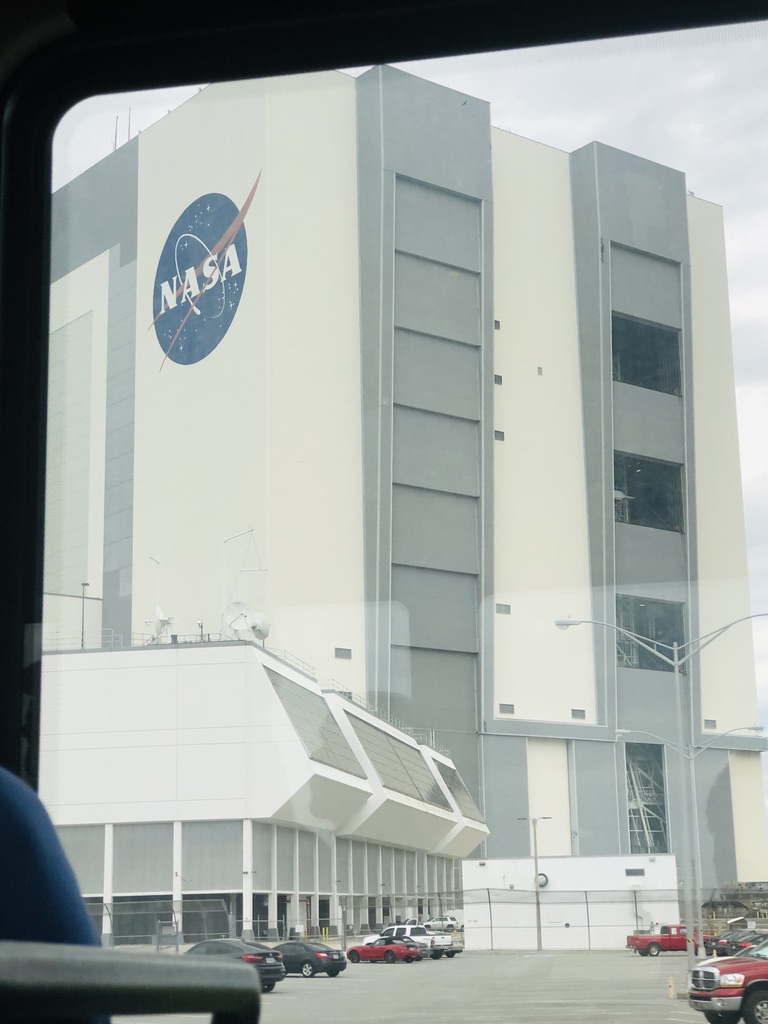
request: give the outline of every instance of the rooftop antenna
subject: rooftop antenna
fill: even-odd
[[[155,557],[151,555],[147,556],[156,564],[156,606],[160,606],[160,561]]]
[[[227,635],[233,634],[235,639],[244,640],[262,640],[262,648],[270,630],[270,625],[266,615],[260,612],[251,612],[243,601],[232,601],[224,610],[223,618]]]
[[[150,642],[155,644],[168,642],[168,638],[170,626],[176,620],[171,616],[165,616],[159,606],[158,606],[152,619],[145,620],[146,625],[152,626],[153,630],[153,636]]]
[[[253,539],[254,528],[253,527],[226,538],[223,542],[222,565],[222,580],[221,603],[222,613],[221,628],[222,636],[227,633],[228,626],[225,613],[228,607],[228,599],[231,594],[227,587],[227,543],[243,537],[249,536],[259,562],[262,561]],[[240,599],[240,581],[242,573],[248,571],[266,572],[265,568],[246,569],[242,567],[238,569],[237,586],[237,598]]]

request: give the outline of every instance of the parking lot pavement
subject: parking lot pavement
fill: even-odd
[[[309,980],[292,975],[263,997],[261,1022],[267,1024],[403,1024],[404,1018],[424,1024],[506,1024],[516,1021],[534,1021],[538,1024],[584,1024],[704,1024],[699,1014],[688,1008],[684,998],[670,999],[670,978],[677,992],[685,992],[686,957],[672,954],[643,959],[625,950],[610,952],[565,952],[545,953],[497,952],[465,952],[455,958],[409,964],[352,964],[336,979],[321,975]],[[185,1016],[187,1024],[208,1021],[206,1017]],[[138,1018],[122,1018],[127,1022],[138,1024]],[[159,1024],[170,1018],[157,1018]]]

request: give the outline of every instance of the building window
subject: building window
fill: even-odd
[[[629,877],[638,877],[645,876],[645,869],[641,868],[626,868],[625,871],[625,875]]]
[[[716,720],[710,719],[704,719],[704,728],[707,729],[713,730],[717,728],[717,724]]]
[[[499,713],[502,714],[513,715],[515,712],[515,705],[513,704],[499,703]]]
[[[352,656],[352,651],[348,648],[340,648],[336,647],[335,650],[335,658],[340,659],[347,660],[351,660]]]
[[[578,719],[582,720],[586,719],[586,711],[583,709],[577,709],[573,708],[575,709],[571,709],[571,715],[572,719]]]
[[[503,441],[505,437],[504,431],[498,430],[494,430],[494,436],[496,440]]]
[[[628,595],[616,595],[616,615],[617,625],[648,640],[651,646],[668,658],[672,655],[671,647],[675,643],[684,643],[683,624],[683,605],[676,602],[661,601]],[[673,667],[629,637],[616,633],[617,666],[621,668],[636,668],[672,672]]]
[[[616,521],[653,528],[679,532],[683,532],[682,465],[640,458],[630,454],[614,453],[614,512]]]
[[[657,323],[646,322],[615,313],[612,317],[612,348],[613,380],[674,395],[681,395],[679,344],[680,331]]]
[[[655,854],[668,852],[666,801],[662,746],[654,744],[626,743],[626,758],[628,813],[630,848],[632,854]]]
[[[499,385],[503,384],[503,379],[501,374],[494,374],[494,384]]]
[[[494,320],[494,329],[499,331],[500,327],[500,321],[498,320]]]
[[[496,603],[496,610],[497,614],[511,615],[511,605],[500,603]]]

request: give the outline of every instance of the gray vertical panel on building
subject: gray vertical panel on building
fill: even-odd
[[[393,440],[393,482],[454,493],[475,496],[479,494],[478,455],[479,433],[478,425],[474,422],[406,407],[397,406],[394,411]]]
[[[476,498],[395,484],[393,488],[392,558],[394,563],[427,568],[450,570],[462,573],[477,575],[479,571],[478,532],[478,503]]]
[[[318,883],[320,892],[328,893],[332,890],[334,881],[332,870],[332,860],[333,838],[332,834],[320,831],[317,836],[318,842]],[[340,884],[339,889],[343,891]]]
[[[405,596],[411,585],[401,574],[390,590],[390,534],[401,562],[475,573],[471,628],[477,633],[478,572],[486,575],[482,587],[492,587],[493,550],[490,535],[480,542],[492,493],[491,456],[478,422],[481,408],[493,401],[484,384],[493,364],[490,345],[492,240],[488,208],[491,195],[489,107],[484,103],[386,67],[374,69],[357,80],[365,501],[366,593],[369,604]],[[370,677],[380,680],[370,688],[379,705],[389,706],[400,686],[420,687],[425,677],[394,672],[390,694],[390,642],[416,646],[414,636],[402,637],[402,617],[391,635],[389,614],[375,603],[369,617]],[[485,503],[481,513],[445,501],[454,536],[440,526],[436,511],[442,499],[429,506],[414,496],[395,498],[396,519],[392,520],[392,483],[472,497]],[[432,605],[416,632],[435,645],[443,644],[441,630],[427,620],[440,610]],[[451,596],[441,601],[444,612],[464,604],[464,582],[445,578]],[[432,531],[427,552],[419,555],[409,534]],[[420,716],[405,719],[418,727],[431,727],[420,700],[409,709]],[[480,643],[477,635],[460,640],[475,662]],[[450,722],[449,729],[468,729],[467,718]],[[462,677],[475,685],[476,671]],[[447,650],[456,649],[456,640],[448,637]],[[428,528],[420,517],[429,513]]]
[[[253,887],[255,891],[267,892],[272,889],[272,853],[273,825],[261,822],[252,822],[252,869]]]
[[[135,400],[136,272],[135,263],[120,267],[118,250],[111,250],[110,257],[109,299],[107,350],[107,390],[104,514],[104,553],[102,627],[117,636],[130,637],[132,616],[133,483],[134,467],[133,442],[135,430]]]
[[[486,821],[490,831],[485,852],[488,857],[526,857],[530,855],[529,827],[528,823],[517,819],[528,814],[528,773],[526,740],[522,737],[492,736],[486,734],[483,738],[483,751]]]
[[[703,753],[694,760],[698,834],[701,857],[702,875],[706,885],[715,884],[715,879],[722,884],[739,879],[735,843],[729,755],[727,751],[710,750]]]
[[[396,327],[394,338],[394,400],[397,404],[474,420],[480,420],[481,397],[479,388],[480,378],[480,350],[476,347]]]
[[[393,891],[392,886],[393,854],[392,847],[381,846],[381,880],[383,888],[383,895],[391,895]]]
[[[242,870],[243,858],[241,821],[198,821],[182,823],[182,873],[184,890],[189,892],[217,890],[236,891],[242,888]]]
[[[366,847],[367,875],[368,883],[368,892],[372,894],[377,894],[381,892],[380,885],[382,880],[381,878],[379,860],[379,845],[368,843]]]
[[[366,848],[365,844],[354,840],[351,843],[352,865],[353,878],[352,881],[352,891],[359,894],[366,892],[366,883],[365,879],[366,863]]]
[[[680,264],[617,245],[611,245],[611,294],[613,310],[656,323],[678,328],[682,326]],[[687,248],[681,249],[679,240],[673,240],[674,248],[687,260]],[[687,225],[677,217],[678,223],[687,237]],[[671,199],[677,209],[680,205],[679,193]]]
[[[402,610],[401,614],[393,615],[392,641],[394,645],[455,651],[476,652],[478,647],[477,626],[477,577],[471,574],[452,573],[407,566],[392,566],[392,599]]]
[[[338,838],[335,840],[336,854],[336,881],[339,891],[343,893],[351,892],[352,890],[349,867],[349,862],[350,840]]]
[[[634,454],[652,459],[681,464],[684,460],[683,411],[679,397],[645,388],[614,381],[613,385],[614,403],[614,449],[621,452]]]
[[[659,530],[622,523],[615,523],[615,584],[620,590],[624,585],[639,584],[662,584],[657,590],[658,599],[675,600],[674,594],[679,594],[679,586],[663,586],[663,584],[678,584],[688,578],[685,563],[685,543],[682,534],[673,531]]]
[[[474,345],[480,343],[480,280],[478,274],[437,263],[404,253],[395,253],[395,290],[394,327]]]
[[[577,808],[576,820],[572,820],[572,827],[578,834],[578,848],[581,856],[617,855],[622,852],[620,835],[626,834],[628,826],[626,820],[619,821],[619,808],[618,791],[625,792],[625,772],[617,773],[615,760],[616,750],[615,744],[584,741],[573,741],[573,759]]]
[[[405,893],[412,894],[416,892],[416,854],[412,851],[405,851]]]
[[[315,876],[316,842],[314,833],[309,833],[299,830],[298,835],[299,875],[299,891],[313,893],[315,889]]]
[[[479,273],[482,269],[481,234],[478,202],[474,199],[401,176],[397,180],[395,220],[395,248],[400,251]]]
[[[136,823],[132,824],[115,824],[113,831],[113,893],[132,893],[171,892],[173,888],[173,823]]]
[[[67,857],[75,872],[81,893],[99,895],[104,892],[104,824],[82,825],[58,826],[57,831]]]
[[[637,668],[619,668],[617,672],[618,686],[618,716],[622,728],[650,732],[676,743],[677,739],[677,702],[673,673]],[[640,736],[638,742],[652,742],[649,738]]]
[[[293,892],[297,884],[294,867],[294,856],[296,837],[295,829],[276,826],[276,848],[277,890],[285,892]]]
[[[590,558],[594,619],[615,622],[615,585],[652,582],[651,577],[678,582],[688,570],[684,563],[685,551],[679,535],[616,523],[616,565],[613,561],[614,545],[604,539],[614,531],[613,492],[614,411],[622,446],[655,445],[658,458],[663,441],[645,439],[637,419],[638,407],[621,408],[621,401],[641,402],[642,398],[631,398],[636,388],[615,389],[611,379],[611,310],[675,327],[682,325],[683,364],[690,349],[688,308],[690,299],[685,293],[685,276],[679,266],[688,262],[688,247],[685,178],[679,172],[596,143],[570,155],[585,437]],[[596,678],[605,681],[597,690],[599,721],[614,723],[616,675],[613,637],[607,637],[608,630],[595,630]],[[668,441],[667,454],[682,449],[682,418],[671,415],[665,426],[676,435]],[[690,395],[685,413],[687,436],[692,436]],[[691,475],[690,448],[686,457]]]

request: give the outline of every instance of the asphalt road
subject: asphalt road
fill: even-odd
[[[670,998],[670,980],[676,992],[685,992],[686,959],[683,954],[663,954],[657,958],[642,958],[624,950],[613,952],[522,953],[518,952],[465,952],[454,958],[408,964],[352,964],[335,980],[322,975],[309,979],[289,975],[273,992],[263,996],[261,1020],[263,1024],[397,1024],[412,1020],[422,1024],[507,1024],[534,1021],[538,1024],[599,1024],[618,1021],[636,1024],[705,1024],[701,1015],[687,1007],[686,999]],[[202,1024],[208,1017],[189,1016],[156,1018],[158,1023],[174,1021]],[[121,1018],[134,1024],[155,1018]]]

